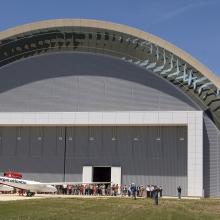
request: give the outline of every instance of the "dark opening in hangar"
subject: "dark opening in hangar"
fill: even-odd
[[[93,167],[93,182],[111,182],[111,167]]]

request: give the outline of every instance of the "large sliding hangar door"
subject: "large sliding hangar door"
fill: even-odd
[[[117,184],[129,184],[134,182],[138,185],[154,184],[163,187],[165,195],[176,195],[176,186],[181,185],[183,190],[183,195],[202,196],[202,138],[202,112],[105,112],[87,113],[59,113],[55,114],[45,113],[27,113],[25,116],[20,113],[5,114],[4,120],[10,120],[6,117],[16,118],[20,118],[21,122],[17,119],[18,126],[4,126],[0,127],[1,138],[0,147],[1,170],[16,170],[22,172],[26,178],[34,179],[42,181],[82,181],[89,182],[94,180],[93,172],[96,167],[106,167],[107,172],[107,167],[111,168],[111,182]],[[35,120],[35,126],[30,126]],[[66,125],[67,119],[71,125]],[[10,123],[14,123],[12,118]],[[57,125],[58,120],[60,125]]]
[[[88,181],[103,182],[102,178],[96,179],[92,178],[91,174],[87,173],[88,177],[82,178],[83,166],[104,167],[120,166],[122,169],[122,184],[130,184],[132,181],[139,185],[151,184],[164,186],[164,193],[173,195],[176,191],[176,184],[181,185],[186,195],[187,191],[187,126],[181,126],[120,126],[116,127],[108,126],[85,126],[79,127],[75,127],[3,127],[0,129],[2,134],[1,153],[4,158],[8,158],[8,162],[3,159],[1,169],[19,170],[32,179],[34,174],[39,180],[52,181],[49,178],[70,181]],[[37,164],[33,164],[37,159]],[[109,179],[114,183],[119,183]],[[21,158],[20,162],[17,158]]]

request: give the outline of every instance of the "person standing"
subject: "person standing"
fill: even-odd
[[[132,199],[133,197],[136,201],[137,188],[135,184],[133,182],[131,185],[131,189]]]
[[[157,186],[155,186],[153,192],[153,197],[155,206],[156,205],[158,205],[158,200],[159,202],[158,197],[159,190]]]
[[[127,192],[126,193],[127,189],[126,191],[126,186],[125,184],[122,188],[122,193],[123,191],[122,196],[126,196]]]
[[[132,196],[131,195],[131,185],[129,185],[128,190],[128,197]]]
[[[181,190],[182,190],[180,186],[178,186],[177,190],[178,194],[178,198],[180,201],[181,197]]]
[[[161,185],[159,188],[160,197],[162,197],[162,190],[163,190]]]
[[[140,190],[140,197],[143,197],[144,195],[144,187],[145,186],[141,185]]]
[[[64,184],[62,185],[63,189],[63,194],[66,195],[67,193],[67,184]]]
[[[150,198],[150,187],[151,186],[147,185],[146,190],[146,197],[149,198]]]
[[[103,184],[101,188],[102,192],[102,196],[105,196],[105,184]]]
[[[154,186],[152,185],[150,185],[150,198],[154,198],[153,197]]]
[[[116,184],[115,189],[115,193],[114,193],[116,197],[119,193],[119,186],[120,185]]]

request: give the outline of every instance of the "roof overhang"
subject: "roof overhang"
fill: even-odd
[[[81,27],[90,27],[97,28],[106,29],[119,32],[122,32],[153,43],[153,44],[157,45],[162,48],[163,48],[179,57],[184,60],[200,72],[205,76],[219,88],[220,88],[220,79],[210,70],[189,54],[181,49],[166,41],[156,36],[138,29],[129,27],[125,25],[109,22],[103,21],[84,19],[56,19],[54,20],[49,20],[32,23],[23,25],[0,32],[0,40],[4,39],[30,31],[35,31],[35,30],[51,28],[62,27],[72,27],[76,26]]]

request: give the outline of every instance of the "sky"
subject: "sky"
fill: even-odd
[[[166,40],[189,53],[215,73],[216,75],[220,76],[220,57],[218,51],[220,51],[220,0],[0,0],[0,31],[23,24],[34,22],[42,20],[65,18],[80,18],[104,20],[127,25],[133,27],[138,28],[142,30],[158,36]]]

